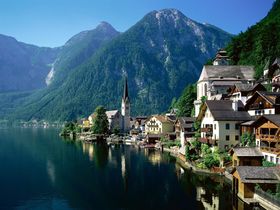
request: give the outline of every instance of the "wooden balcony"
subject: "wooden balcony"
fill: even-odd
[[[261,151],[266,152],[267,152],[275,154],[280,154],[280,148],[266,147],[260,147],[261,149]]]
[[[217,140],[216,140],[209,138],[199,138],[198,141],[205,144],[216,145],[217,145]]]
[[[264,140],[265,141],[276,142],[280,141],[280,137],[278,136],[266,134],[260,134],[256,136],[256,138],[262,140],[260,141]]]
[[[213,132],[213,128],[211,127],[207,127],[209,128],[201,128],[201,132],[212,133]]]

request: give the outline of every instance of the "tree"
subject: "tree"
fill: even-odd
[[[246,132],[242,134],[241,139],[241,145],[244,146],[254,146],[254,135],[248,132]]]
[[[91,129],[94,134],[107,134],[109,131],[109,124],[106,113],[106,109],[104,107],[100,106],[98,106],[95,110],[95,116],[96,116],[93,121],[93,125]]]
[[[190,84],[184,89],[182,94],[178,100],[174,99],[172,101],[171,107],[169,108],[178,109],[176,115],[180,117],[183,116],[191,116],[192,111],[193,107],[194,100],[195,100],[197,95],[196,90],[196,84]]]

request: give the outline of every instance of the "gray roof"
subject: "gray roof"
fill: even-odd
[[[249,120],[251,121],[247,121],[240,124],[243,126],[250,126],[256,121],[252,120]]]
[[[220,121],[247,121],[251,120],[251,118],[248,112],[244,111],[244,106],[242,102],[240,101],[238,101],[238,110],[240,111],[234,111],[232,107],[232,105],[233,101],[229,100],[208,100],[207,99],[206,104],[209,109],[215,120]]]
[[[252,66],[242,66],[232,65],[224,66],[216,65],[210,66],[212,65],[207,65],[205,66],[204,66],[202,74],[200,80],[212,78],[221,78],[219,77],[228,78],[238,78],[244,80],[254,80],[254,72],[255,74],[254,67]]]
[[[239,157],[263,157],[263,155],[259,149],[255,147],[235,147],[237,148],[233,148],[234,153]]]
[[[237,166],[236,169],[239,175],[242,182],[245,183],[279,183],[280,181],[280,169],[276,167],[272,167],[254,166]]]

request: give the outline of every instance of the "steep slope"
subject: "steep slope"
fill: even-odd
[[[33,90],[44,87],[45,86],[45,79],[47,75],[51,68],[50,66],[54,61],[56,57],[59,52],[59,48],[49,48],[39,47],[19,42],[15,39],[11,37],[0,35],[0,92]]]
[[[172,98],[178,96],[186,85],[197,80],[204,62],[215,54],[218,49],[225,46],[233,36],[213,26],[198,23],[186,17],[179,10],[167,9],[166,10],[154,11],[148,14],[140,21],[126,32],[120,35],[102,48],[86,62],[76,67],[63,82],[58,88],[50,85],[48,89],[35,95],[25,104],[15,112],[14,117],[27,120],[33,119],[64,120],[74,119],[80,116],[87,115],[93,111],[96,106],[103,105],[109,109],[115,109],[119,107],[123,84],[123,76],[127,75],[133,114],[148,114],[165,111],[169,105]]]
[[[234,65],[235,64],[254,65],[256,70],[256,78],[260,78],[263,73],[263,69],[268,60],[271,64],[275,58],[280,56],[280,0],[276,0],[272,8],[266,17],[259,22],[255,25],[251,27],[245,32],[240,34],[234,38],[227,48],[227,52],[228,51]]]
[[[98,49],[111,40],[121,34],[113,28],[109,23],[105,22],[101,22],[95,29],[81,32],[69,39],[63,47],[54,65],[53,66],[52,70],[49,74],[47,80],[48,85],[53,82],[59,85],[69,74],[73,69],[84,62],[95,53]]]

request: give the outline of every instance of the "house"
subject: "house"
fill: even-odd
[[[253,125],[255,127],[256,143],[257,146],[261,151],[266,160],[272,162],[276,164],[280,164],[280,115],[263,115],[254,122]]]
[[[260,83],[256,83],[255,85],[251,84],[236,84],[228,89],[228,99],[236,101],[241,100],[243,104],[246,104],[246,101],[257,91],[266,91],[266,88]]]
[[[176,138],[181,140],[181,146],[184,146],[188,138],[192,138],[194,135],[195,134],[194,127],[195,118],[189,117],[178,117],[175,123],[175,128]]]
[[[142,133],[146,132],[145,131],[145,122],[147,119],[147,117],[145,116],[138,116],[134,118],[133,121],[132,125],[133,129],[135,129]]]
[[[245,109],[251,116],[255,116],[267,114],[280,114],[280,92],[272,92],[260,91],[256,91],[251,98],[247,100],[245,107]]]
[[[207,99],[219,99],[223,97],[223,95],[227,95],[227,90],[232,86],[238,84],[252,84],[255,82],[254,75],[255,72],[252,66],[225,65],[229,63],[222,61],[223,65],[220,65],[221,63],[219,56],[215,58],[213,65],[205,65],[202,70],[201,74],[197,83],[197,98],[194,102],[195,108],[195,117],[197,117],[199,113],[200,105],[202,104],[201,97],[207,97]]]
[[[233,167],[242,166],[262,166],[262,163],[263,155],[257,147],[235,147],[230,150],[230,153],[232,157],[232,165]]]
[[[280,92],[280,58],[276,58],[273,64],[271,65],[270,70],[272,73],[273,71],[272,78],[272,91],[275,92]]]
[[[255,191],[255,187],[258,183],[258,185],[261,189],[265,191],[269,189],[273,191],[275,190],[276,186],[280,181],[280,169],[276,167],[272,167],[252,166],[237,166],[235,170],[233,172],[233,193],[239,195],[237,196],[243,200],[250,198],[254,198]]]
[[[111,111],[106,111],[107,118],[109,123],[109,129],[111,132],[115,129],[121,129],[120,124],[121,120],[121,116],[119,111],[117,110],[109,110]]]
[[[251,118],[249,114],[244,110],[244,104],[240,101],[237,102],[229,100],[220,101],[216,100],[207,100],[202,107],[197,120],[201,121],[201,138],[198,140],[203,143],[209,144],[213,146],[217,146],[221,150],[226,150],[240,143],[240,124],[245,121],[249,121]]]
[[[88,117],[88,119],[90,126],[92,126],[94,121],[95,115],[97,114],[93,113]]]
[[[145,122],[145,134],[164,134],[175,131],[174,130],[174,125],[172,121],[166,116],[160,115],[152,115],[154,116],[150,116]]]

